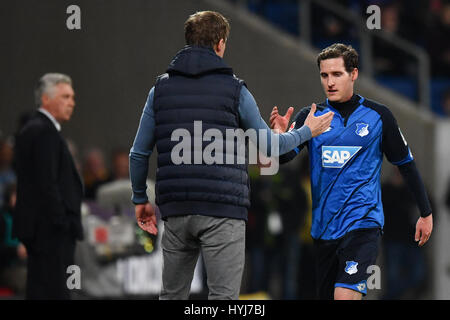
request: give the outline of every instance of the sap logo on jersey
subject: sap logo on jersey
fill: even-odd
[[[359,146],[322,146],[322,166],[328,168],[341,168],[362,148]]]

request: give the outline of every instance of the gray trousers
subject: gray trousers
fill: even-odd
[[[159,299],[164,300],[174,299],[179,300],[185,300],[189,298],[190,289],[196,264],[201,250],[206,271],[209,293],[208,300],[238,300],[245,260],[245,220],[194,215],[170,217],[164,223],[164,230],[161,243],[163,254],[162,287]]]

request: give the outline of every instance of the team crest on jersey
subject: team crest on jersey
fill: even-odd
[[[341,168],[363,147],[359,146],[322,146],[322,166],[326,168]]]
[[[368,131],[369,124],[363,123],[357,123],[356,125],[357,129],[356,129],[355,133],[360,136],[363,137],[369,134],[369,129]]]
[[[346,261],[346,263],[345,272],[349,274],[350,275],[357,273],[358,271],[357,267],[358,263],[354,261]]]

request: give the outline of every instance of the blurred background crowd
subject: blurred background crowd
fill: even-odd
[[[431,0],[427,1],[415,0],[410,1],[398,0],[333,0],[332,4],[337,4],[349,10],[361,18],[370,16],[372,12],[365,12],[370,5],[377,5],[380,9],[380,19],[382,30],[389,34],[394,34],[426,51],[430,57],[430,82],[431,108],[435,114],[444,117],[450,117],[450,41],[450,2],[446,0]],[[399,49],[383,40],[376,38],[373,44],[373,75],[377,82],[413,100],[418,100],[417,75],[417,69],[416,62],[409,53]],[[354,25],[333,12],[317,5],[312,0],[311,11],[311,44],[317,48],[324,48],[337,41],[351,45],[360,53],[361,43],[358,37],[359,29]],[[247,7],[249,11],[257,14],[284,31],[296,36],[301,36],[302,29],[299,5],[303,1],[293,0],[228,0],[234,3],[239,3]]]
[[[83,205],[83,223],[85,230],[85,240],[78,246],[76,260],[82,271],[82,287],[74,292],[76,298],[156,298],[159,292],[161,263],[158,238],[144,233],[135,224],[129,177],[128,155],[133,139],[127,138],[128,144],[111,138],[106,146],[91,141],[81,141],[68,134],[69,145],[85,187],[85,197]],[[252,205],[247,226],[246,253],[247,260],[241,293],[243,299],[315,299],[312,241],[309,233],[311,222],[311,203],[307,152],[289,165],[281,166],[278,175],[261,177],[257,166],[250,166]],[[415,223],[418,216],[416,205],[398,173],[394,169],[382,186],[386,225],[379,260],[382,272],[382,288],[369,292],[368,299],[419,299],[432,297],[432,275],[429,256],[430,252],[418,248],[413,239]],[[450,117],[450,0],[419,1],[383,0],[378,1],[332,0],[362,17],[367,17],[366,8],[372,3],[381,7],[381,26],[384,31],[394,34],[426,51],[430,58],[430,109],[435,117]],[[26,121],[30,112],[22,113],[18,119],[5,118],[2,104],[0,151],[0,298],[23,298],[26,273],[26,249],[11,234],[15,202],[14,137]],[[418,101],[417,73],[416,62],[405,54],[376,39],[373,43],[373,78],[379,83],[413,101]],[[239,6],[294,37],[301,36],[301,13],[297,0],[224,0],[228,5]],[[319,6],[311,6],[311,46],[319,50],[335,42],[351,43],[359,52],[361,45],[357,37],[358,28]],[[205,298],[205,279],[200,260],[192,288],[192,298]],[[135,106],[131,129],[135,130],[142,105]],[[446,183],[445,198],[446,207],[450,210],[450,184]],[[148,178],[150,200],[154,199],[152,177]],[[206,1],[198,9],[203,9],[215,1]],[[154,67],[163,73],[165,64]],[[143,87],[150,88],[152,82],[144,81]],[[232,33],[238,33],[231,18]],[[31,100],[32,88],[22,90],[29,93]],[[84,130],[94,130],[87,123]],[[268,113],[262,112],[263,117],[268,120]],[[180,16],[188,16],[184,10]],[[430,194],[432,202],[436,195]]]

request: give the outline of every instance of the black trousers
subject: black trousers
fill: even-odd
[[[70,291],[67,285],[67,279],[71,275],[67,273],[67,267],[74,264],[74,258],[76,239],[68,232],[58,231],[48,232],[43,238],[37,240],[33,243],[26,244],[28,254],[27,269],[27,278],[26,299],[38,300],[66,300],[70,299]]]

